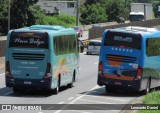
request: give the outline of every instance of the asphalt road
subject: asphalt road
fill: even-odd
[[[140,96],[131,92],[124,92],[110,93],[106,93],[104,87],[97,86],[97,77],[98,59],[98,55],[86,55],[85,52],[80,54],[80,69],[79,67],[80,72],[79,74],[78,81],[74,83],[74,87],[72,88],[61,87],[61,91],[58,95],[50,94],[46,93],[48,92],[40,91],[27,91],[23,93],[14,93],[11,88],[5,88],[4,69],[0,70],[0,104],[65,104],[62,108],[62,109],[66,109],[69,105],[70,104],[80,104],[82,105],[80,109],[85,107],[89,110],[49,110],[54,108],[52,107],[54,106],[47,106],[46,109],[48,110],[32,111],[23,111],[23,113],[118,113],[121,111],[119,110],[113,110],[117,108],[113,108],[112,110],[106,110],[108,106],[102,106],[99,104],[119,104],[119,105],[128,103],[132,100]],[[0,113],[22,113],[22,111],[0,111]],[[71,105],[70,105],[71,108],[73,106]],[[88,104],[87,106],[84,104]],[[95,106],[92,105],[95,104]]]

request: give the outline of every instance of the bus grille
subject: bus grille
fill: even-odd
[[[108,60],[120,62],[134,63],[135,63],[136,59],[136,57],[127,56],[115,55],[110,54],[106,54],[106,59]]]
[[[42,60],[46,57],[45,56],[44,54],[40,54],[26,53],[12,53],[12,57],[15,59],[20,60]]]

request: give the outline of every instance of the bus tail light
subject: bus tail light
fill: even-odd
[[[47,67],[46,72],[44,78],[45,79],[47,79],[51,77],[51,64],[49,63],[47,63]]]
[[[7,78],[12,79],[13,78],[10,72],[9,61],[6,61],[5,68],[5,75]]]
[[[102,70],[103,68],[102,61],[99,62],[98,70],[98,74],[101,75],[102,75]]]
[[[143,78],[142,77],[142,68],[140,67],[138,67],[137,74],[136,78],[139,79]]]

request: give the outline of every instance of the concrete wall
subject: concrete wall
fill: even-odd
[[[160,19],[155,19],[153,20],[148,20],[141,22],[133,22],[124,24],[120,24],[107,26],[102,27],[98,28],[93,28],[89,29],[89,35],[88,39],[93,39],[102,37],[103,31],[106,29],[113,29],[118,27],[133,26],[138,26],[147,27],[151,27],[160,25]]]

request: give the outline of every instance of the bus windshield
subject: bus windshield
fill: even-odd
[[[115,46],[127,48],[139,49],[140,51],[141,47],[141,36],[136,34],[123,33],[117,32],[107,32],[106,35],[104,43],[104,46]]]
[[[144,19],[144,15],[130,15],[130,20],[133,21],[143,21]]]
[[[48,37],[47,33],[33,32],[12,32],[11,35],[10,40],[9,47],[13,47],[26,48],[43,48],[48,49]]]

